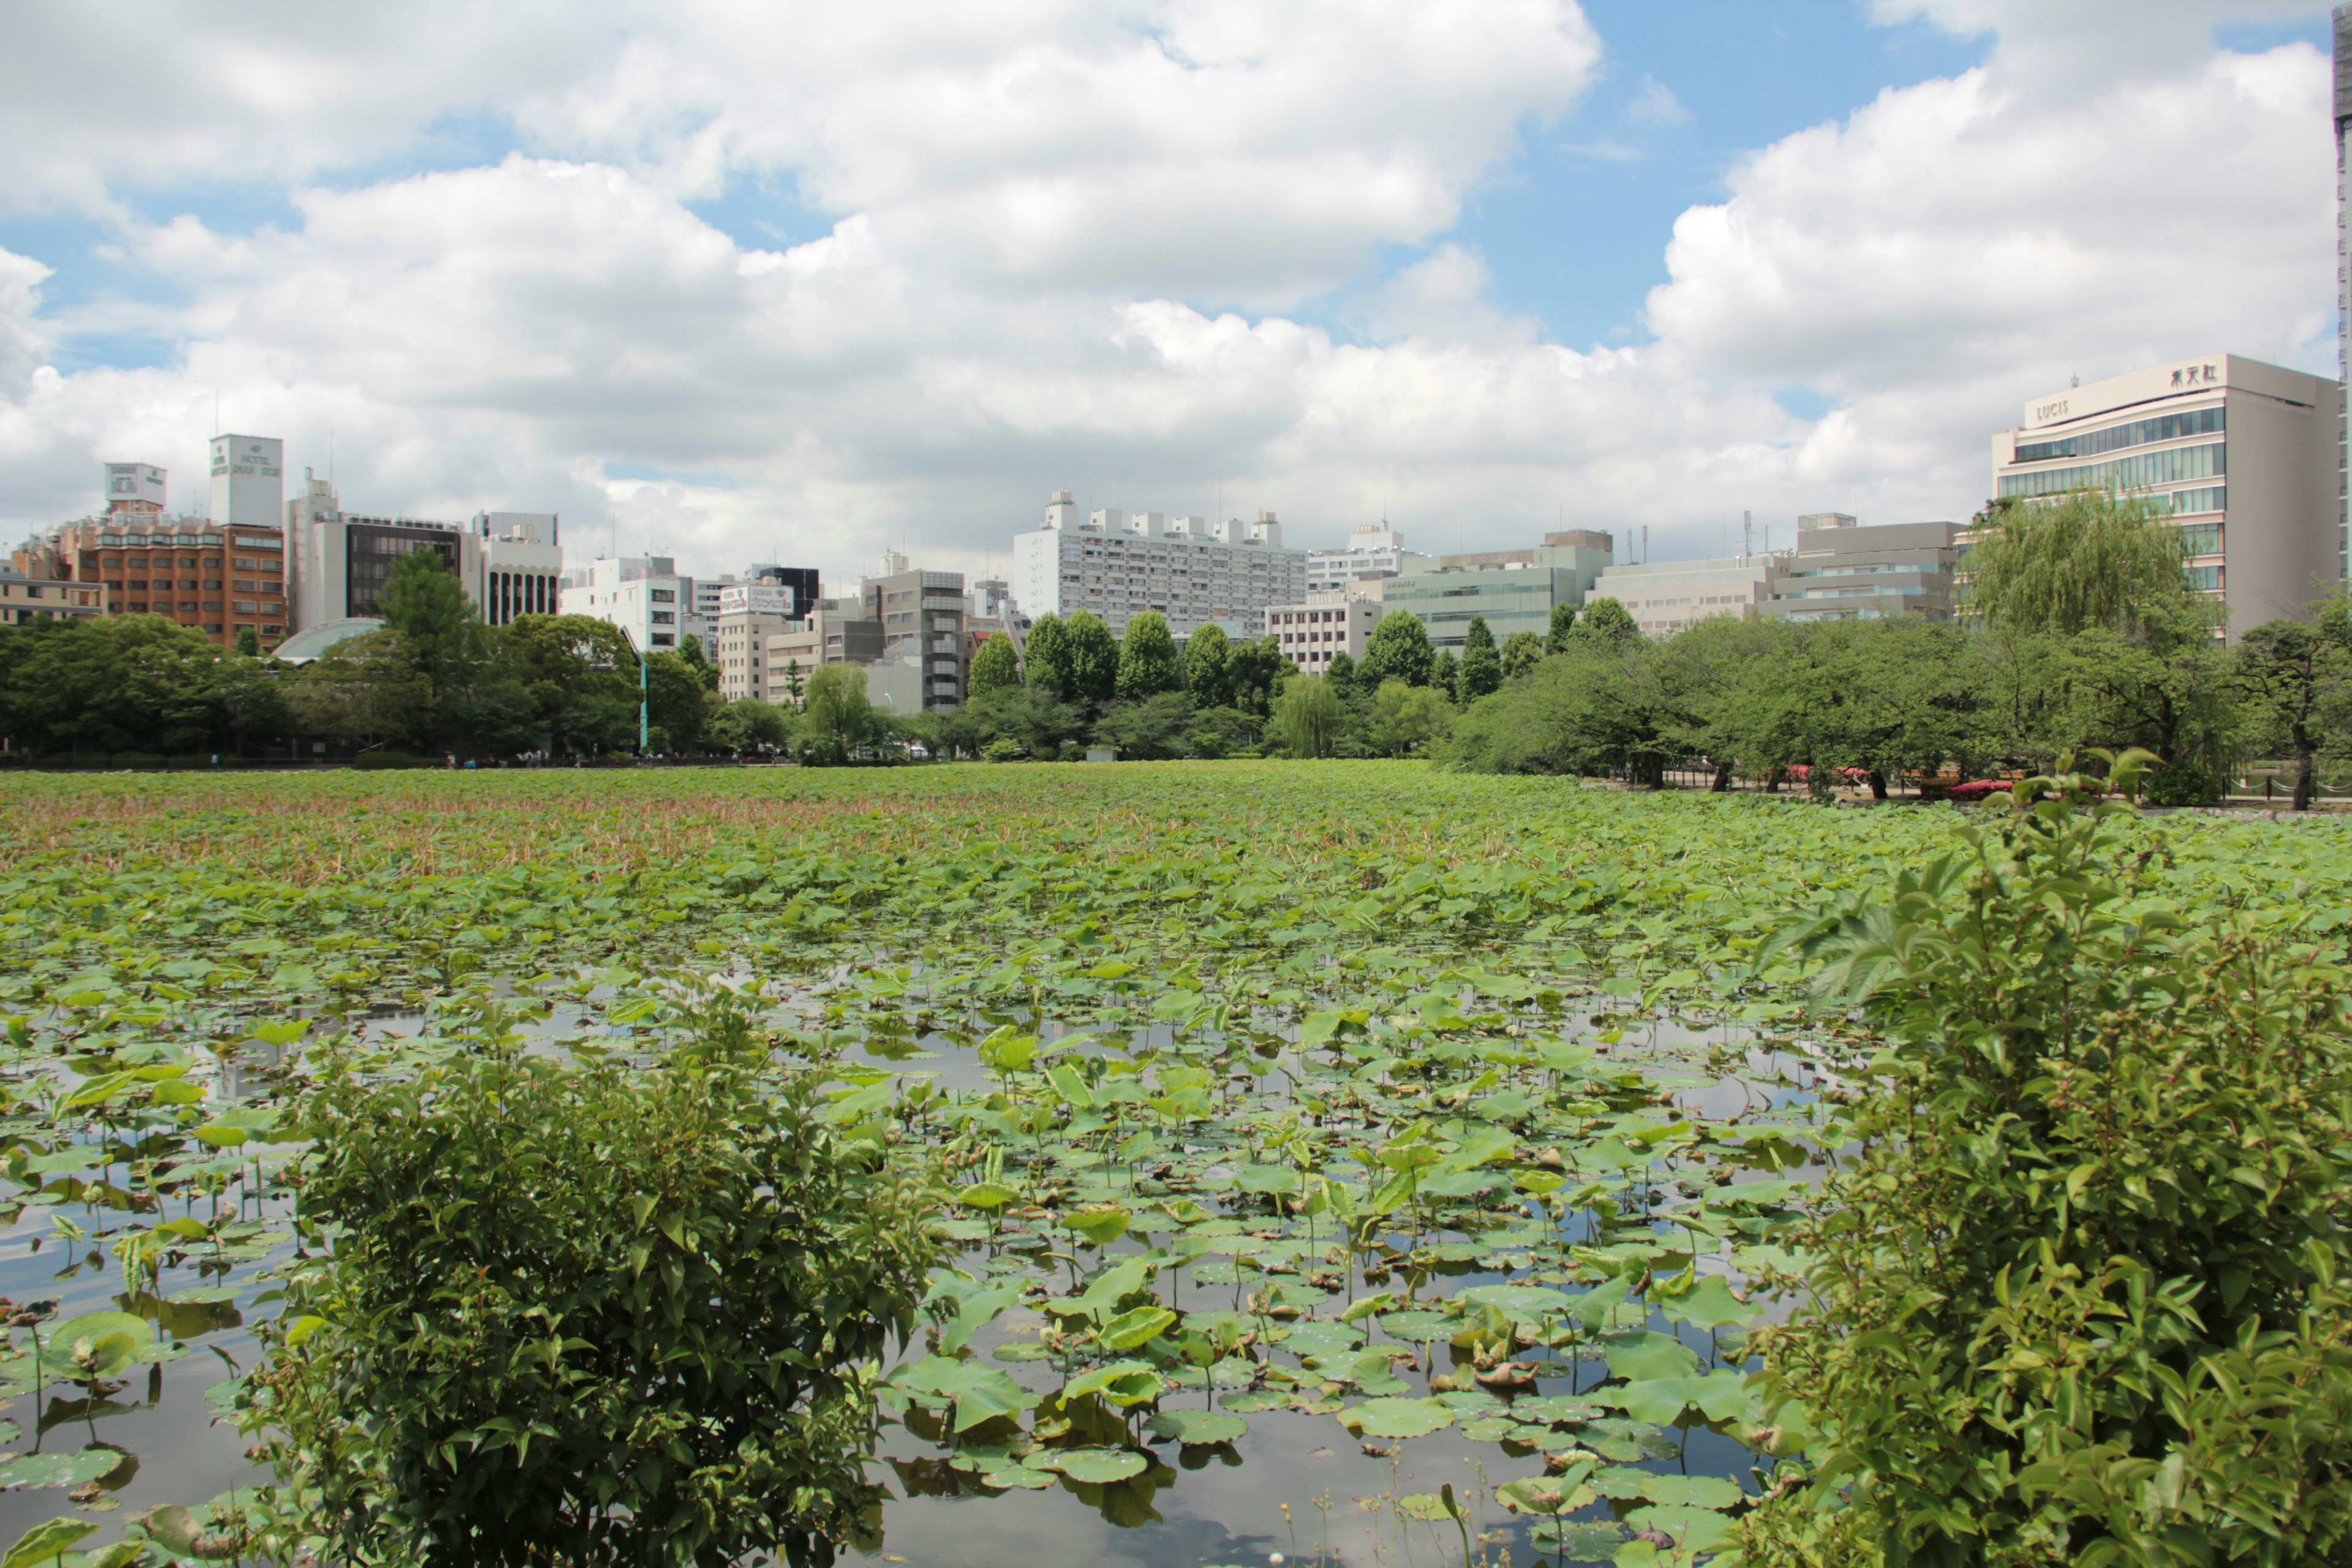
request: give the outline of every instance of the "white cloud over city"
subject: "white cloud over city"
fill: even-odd
[[[2035,392],[2164,358],[2222,351],[2333,368],[2334,184],[2325,60],[2305,45],[2233,53],[2211,31],[2278,7],[2135,4],[2071,7],[1946,0],[1877,8],[1994,40],[1983,68],[1906,87],[1755,151],[1655,242],[1667,270],[1630,343],[1563,343],[1496,299],[1486,258],[1455,234],[1468,203],[1619,65],[1580,11],[1544,0],[1266,7],[1210,0],[1118,9],[1039,2],[991,7],[667,5],[241,9],[234,38],[182,6],[46,7],[0,70],[0,205],[101,237],[110,267],[151,287],[56,304],[71,257],[0,254],[0,510],[20,530],[86,509],[100,457],[166,462],[187,499],[217,394],[230,427],[288,437],[291,463],[324,467],[331,428],[345,500],[368,510],[455,517],[481,506],[562,510],[574,549],[654,546],[708,571],[780,552],[845,577],[888,543],[968,570],[1004,552],[1057,485],[1099,503],[1184,511],[1274,507],[1318,543],[1385,509],[1431,545],[1514,543],[1546,525],[1651,526],[1662,554],[1711,549],[1725,517],[1859,503],[1875,520],[1965,514],[1986,489],[1986,437]],[[171,197],[227,175],[273,216],[240,225]],[[158,364],[110,368],[68,350],[117,334],[170,345]],[[1634,119],[1670,125],[1706,111],[1645,80]],[[2098,58],[2083,41],[2101,17],[2134,45]],[[775,195],[772,236],[752,231],[762,192]],[[80,90],[113,69],[121,94]]]

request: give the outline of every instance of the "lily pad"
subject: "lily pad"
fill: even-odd
[[[79,1486],[103,1478],[123,1464],[125,1456],[113,1448],[92,1448],[80,1451],[21,1455],[0,1467],[0,1489],[41,1488]]]
[[[1084,1448],[1066,1451],[1056,1457],[1055,1468],[1070,1479],[1084,1484],[1108,1485],[1132,1478],[1147,1469],[1150,1462],[1147,1456],[1128,1449]]]
[[[1345,1412],[1342,1420],[1367,1436],[1404,1438],[1418,1437],[1454,1424],[1454,1413],[1435,1400],[1395,1397],[1368,1400]]]
[[[1249,1431],[1248,1424],[1241,1415],[1222,1412],[1187,1409],[1160,1411],[1149,1424],[1153,1433],[1162,1438],[1174,1437],[1186,1446],[1204,1446],[1236,1441]]]

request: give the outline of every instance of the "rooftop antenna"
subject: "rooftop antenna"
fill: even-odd
[[[1743,509],[1742,560],[1746,560],[1752,555],[1752,512]]]
[[[1648,563],[1649,525],[1644,524],[1642,528],[1642,560],[1643,563]]]

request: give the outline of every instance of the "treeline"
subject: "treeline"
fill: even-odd
[[[1360,663],[1340,652],[1323,676],[1302,675],[1272,637],[1237,641],[1213,623],[1199,627],[1180,648],[1164,616],[1152,611],[1131,618],[1121,639],[1091,612],[1040,617],[1019,653],[1001,633],[974,656],[966,706],[932,721],[933,745],[1002,761],[1075,756],[1087,744],[1112,747],[1129,760],[1279,755],[1315,757],[1408,756],[1445,734],[1462,704],[1495,692],[1509,676],[1529,673],[1549,653],[1614,639],[1633,628],[1622,607],[1605,600],[1580,620],[1571,607],[1557,613],[1548,639],[1519,632],[1498,647],[1482,617],[1472,620],[1462,658],[1433,646],[1422,623],[1410,614],[1393,614],[1376,626]]]
[[[1434,750],[1444,765],[1472,771],[1609,773],[1656,784],[1668,767],[1704,763],[1722,788],[1739,779],[1773,787],[1800,781],[1817,791],[1852,772],[1883,795],[1904,775],[1955,771],[1972,778],[2045,767],[2070,752],[2143,747],[2160,759],[2147,789],[2160,805],[2218,800],[2234,763],[2252,755],[2295,760],[2298,804],[2308,805],[2320,763],[2352,760],[2352,619],[2341,599],[2323,605],[2312,622],[2273,621],[2226,647],[2219,638],[2221,605],[2196,594],[2181,569],[2177,535],[2142,506],[2085,492],[2048,507],[1994,506],[1978,520],[1985,533],[1966,561],[1969,616],[1958,625],[1907,618],[1815,623],[1717,618],[1654,642],[1630,628],[1548,657],[1472,707]]]

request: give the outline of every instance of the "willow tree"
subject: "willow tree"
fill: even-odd
[[[2084,489],[2043,504],[1996,501],[1976,519],[1977,537],[1963,561],[1964,601],[1970,615],[2009,631],[2073,637],[2095,628],[2130,636],[2158,618],[2173,618],[2194,596],[2184,571],[2181,537],[2146,501],[2119,500],[2105,490]]]

